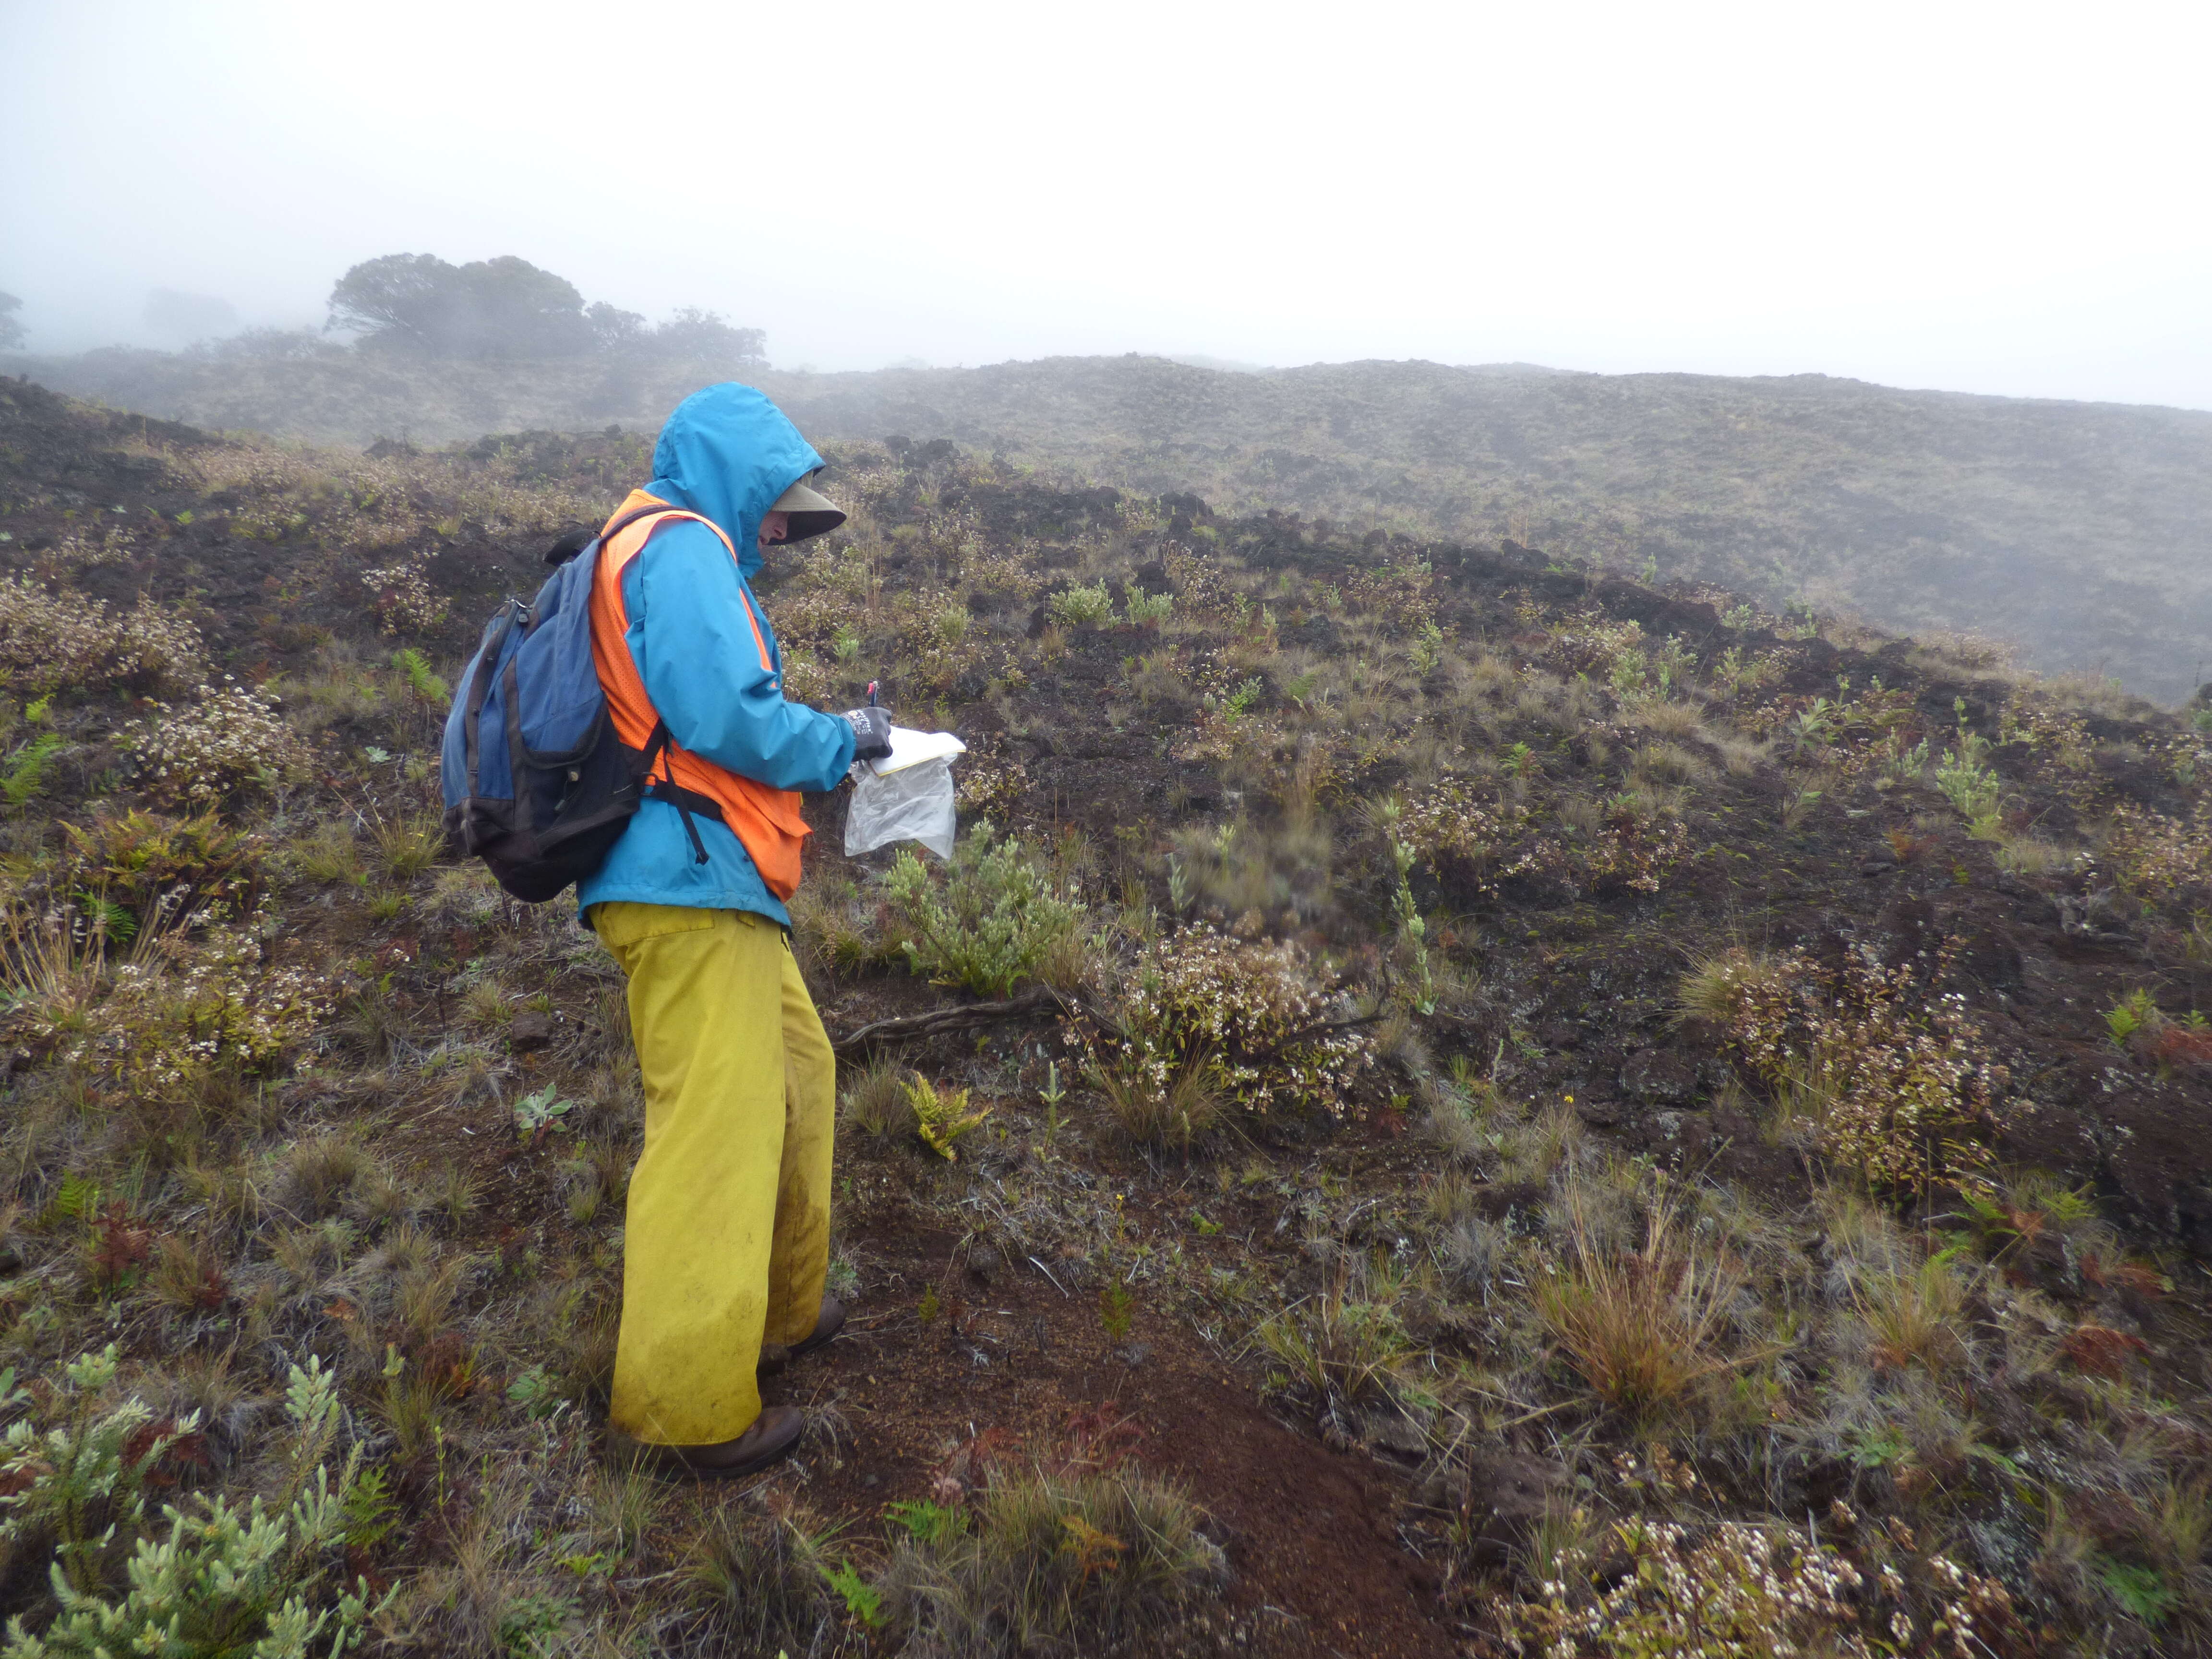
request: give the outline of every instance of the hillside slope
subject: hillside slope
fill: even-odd
[[[946,372],[830,377],[780,388],[815,431],[860,437],[937,435],[1042,458],[1147,490],[1192,489],[1228,510],[1279,508],[1449,538],[1515,539],[1601,565],[1739,589],[1777,610],[1791,599],[1844,606],[1898,631],[1971,629],[2020,642],[2039,670],[2108,672],[2142,694],[2175,702],[2189,695],[2212,634],[2212,413],[1911,392],[1817,376],[1751,380],[1688,375],[1504,374],[1414,362],[1328,365],[1256,375],[1212,374],[1150,359],[1081,359]]]
[[[61,1616],[49,1567],[135,1632],[124,1559],[168,1503],[272,1499],[289,1546],[242,1591],[205,1576],[187,1609],[252,1639],[288,1594],[392,1654],[1486,1654],[1874,1650],[1942,1642],[1987,1655],[2201,1653],[2212,1640],[2212,739],[2199,726],[2107,694],[2090,701],[1849,627],[1757,629],[1632,581],[1567,574],[1522,550],[1335,532],[859,443],[832,448],[844,530],[778,559],[760,585],[794,697],[838,708],[875,678],[902,716],[960,732],[963,846],[952,864],[841,854],[844,793],[819,799],[793,944],[843,1060],[834,1285],[854,1308],[850,1335],[768,1378],[811,1423],[798,1459],[736,1492],[646,1476],[605,1425],[627,1174],[643,1128],[619,973],[565,906],[519,907],[439,848],[433,758],[446,690],[496,598],[534,583],[550,537],[610,511],[646,463],[641,439],[515,434],[442,455],[312,453],[121,416],[0,386],[0,1610],[40,1631]]]
[[[1740,590],[1776,611],[1796,599],[1848,609],[1893,630],[1974,630],[2016,642],[2038,670],[2112,675],[2141,695],[2178,702],[2197,684],[2212,617],[2212,413],[1906,392],[1817,376],[1749,380],[1679,374],[1613,376],[1371,362],[1243,374],[1133,356],[824,376],[769,374],[762,381],[817,435],[943,438],[1150,492],[1194,491],[1224,511],[1285,510],[1431,536],[1523,542],[1563,558]],[[696,371],[597,363],[400,365],[341,353],[273,364],[118,351],[13,365],[60,389],[166,416],[355,444],[381,436],[442,444],[492,428],[655,428]]]

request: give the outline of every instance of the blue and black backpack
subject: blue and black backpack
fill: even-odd
[[[723,817],[717,803],[665,780],[647,781],[671,739],[665,720],[657,722],[642,751],[620,741],[592,656],[590,604],[603,539],[641,519],[672,509],[654,505],[623,516],[597,537],[566,538],[546,556],[557,568],[529,605],[511,597],[492,618],[465,674],[446,723],[441,757],[445,836],[454,854],[482,857],[504,890],[527,902],[549,901],[598,868],[645,798],[666,799],[683,810],[698,861],[707,858],[690,816]]]

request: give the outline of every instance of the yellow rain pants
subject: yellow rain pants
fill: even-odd
[[[592,926],[628,976],[628,1002],[646,1099],[645,1144],[628,1190],[623,1304],[611,1411],[612,1425],[637,1441],[661,1445],[707,1445],[737,1438],[761,1413],[756,1371],[763,1340],[793,1345],[810,1336],[818,1319],[826,1271],[835,1106],[834,1054],[781,927],[750,912],[609,902],[592,907]]]

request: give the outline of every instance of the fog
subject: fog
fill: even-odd
[[[2203,8],[1982,6],[938,5],[575,7],[0,3],[0,289],[20,296],[31,350],[179,343],[197,328],[318,324],[337,274],[382,253],[523,257],[601,300],[657,318],[692,305],[765,331],[777,365],[833,369],[1133,350],[1274,365],[1380,356],[1735,374],[1831,373],[1909,386],[2212,407],[2212,219],[2203,214]]]

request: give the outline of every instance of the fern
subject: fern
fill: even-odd
[[[829,1585],[843,1599],[848,1614],[870,1630],[880,1629],[886,1622],[881,1594],[862,1578],[849,1559],[836,1569],[823,1573]]]
[[[9,807],[21,808],[43,788],[47,768],[65,741],[58,733],[47,732],[11,753],[0,776],[0,793]]]
[[[940,1091],[929,1080],[919,1078],[901,1085],[913,1109],[917,1133],[925,1145],[949,1162],[957,1160],[957,1141],[988,1118],[989,1107],[970,1108],[969,1090]]]
[[[414,696],[426,703],[444,703],[449,701],[450,692],[447,683],[433,672],[428,660],[418,649],[408,647],[395,650],[391,659],[392,666],[403,675]]]

